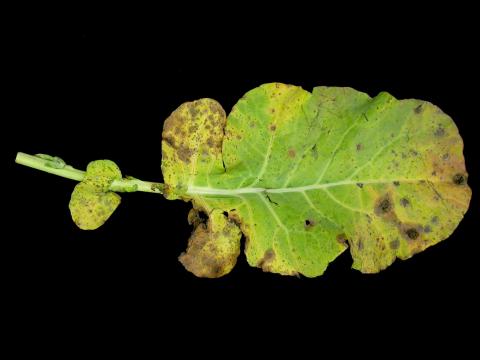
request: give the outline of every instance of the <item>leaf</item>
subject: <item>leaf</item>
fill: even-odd
[[[76,225],[83,230],[92,230],[96,229],[105,223],[121,202],[120,195],[108,190],[113,181],[122,177],[121,172],[117,165],[113,162],[109,160],[97,160],[89,163],[83,181],[76,185],[72,194],[69,206],[72,218]]]
[[[221,106],[212,99],[204,99],[183,104],[165,121],[162,139],[162,169],[165,181],[165,196],[169,199],[181,199],[192,202],[195,209],[211,215],[226,211],[229,219],[239,226],[246,239],[245,250],[249,264],[271,272],[289,275],[302,274],[309,277],[321,275],[332,261],[349,247],[353,260],[353,267],[365,273],[377,272],[389,266],[396,258],[405,259],[446,238],[454,231],[468,208],[471,195],[463,155],[463,142],[452,119],[433,104],[419,100],[397,100],[385,91],[373,98],[352,88],[318,87],[311,93],[298,87],[275,83],[263,85],[250,91],[235,105],[227,119]],[[197,232],[202,223],[197,220],[193,238]],[[235,235],[229,235],[232,242],[240,242]],[[202,261],[192,255],[189,262]]]
[[[196,227],[189,241],[188,247],[186,252],[181,254],[179,259],[185,268],[199,277],[204,277],[213,278],[222,276],[230,272],[236,263],[236,260],[240,252],[240,243],[241,233],[240,229],[219,210],[214,210],[209,216],[208,224],[206,226],[203,222],[195,223]],[[191,209],[194,215],[190,214],[190,219],[192,216],[198,219],[197,211]]]

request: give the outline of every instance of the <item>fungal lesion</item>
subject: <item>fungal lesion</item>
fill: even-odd
[[[390,213],[393,213],[393,202],[390,194],[385,194],[385,195],[379,198],[376,203],[374,209],[375,214],[379,216],[384,216]]]
[[[423,104],[421,104],[416,107],[414,109],[415,114],[421,114],[423,111]]]
[[[269,249],[267,250],[266,250],[262,258],[258,261],[257,266],[257,267],[261,268],[264,272],[268,272],[270,271],[272,262],[275,260],[276,255],[274,250],[273,249]]]
[[[378,198],[374,206],[374,214],[395,227],[403,239],[407,240],[411,244],[408,246],[413,246],[412,251],[418,248],[417,244],[414,245],[414,241],[416,244],[421,238],[424,230],[422,225],[400,220],[395,211],[394,202],[390,193],[386,193]],[[400,239],[396,238],[389,243],[390,248],[394,250],[400,247]],[[410,201],[404,197],[399,200],[400,206],[405,207],[410,206]]]
[[[460,173],[456,173],[452,178],[453,183],[457,185],[465,185],[467,181],[466,177],[467,176]]]
[[[207,221],[204,209],[199,208],[191,210],[188,216],[189,223],[194,225],[194,230],[189,240],[187,250],[179,256],[179,260],[186,269],[199,277],[214,278],[220,277],[230,272],[236,263],[237,258],[240,252],[240,246],[241,230],[230,218],[225,216],[223,210],[215,209],[210,212]]]
[[[341,233],[336,236],[336,241],[340,244],[345,245],[343,246],[348,246],[348,241],[349,241],[345,233]]]
[[[304,221],[304,228],[308,230],[312,229],[316,224],[316,221],[313,219],[309,218]]]
[[[418,238],[419,234],[418,230],[416,228],[412,227],[405,230],[405,233],[409,239],[414,240]]]

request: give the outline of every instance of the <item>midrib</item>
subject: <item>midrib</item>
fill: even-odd
[[[226,189],[197,186],[189,186],[186,194],[195,195],[226,195],[224,196],[232,195],[256,193],[279,193],[302,192],[312,190],[324,189],[339,186],[363,184],[382,184],[391,183],[394,181],[398,181],[401,183],[412,183],[424,181],[435,182],[440,182],[438,181],[433,181],[429,179],[379,179],[377,180],[347,180],[328,183],[324,183],[302,186],[297,187],[277,188],[243,187],[245,188],[230,189]]]

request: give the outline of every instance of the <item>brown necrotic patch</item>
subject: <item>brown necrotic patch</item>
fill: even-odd
[[[402,237],[409,241],[415,241],[420,239],[423,232],[423,228],[421,225],[412,223],[401,223],[399,222],[397,226]]]
[[[259,261],[257,264],[257,267],[262,268],[263,271],[269,271],[271,263],[274,261],[275,257],[275,253],[273,249],[270,249],[266,250],[263,257]]]
[[[271,124],[269,128],[270,130],[270,131],[274,132],[276,129],[276,125],[275,124]]]
[[[348,240],[345,233],[341,233],[336,236],[336,241],[341,244],[347,245]]]
[[[382,197],[378,199],[375,205],[375,209],[374,210],[376,215],[383,216],[385,216],[391,213],[393,213],[393,203],[390,195],[388,194],[387,194]]]
[[[180,160],[181,160],[184,162],[189,163],[190,161],[190,159],[193,154],[193,150],[185,146],[179,146],[181,147],[177,148],[177,154]]]
[[[405,223],[400,220],[394,210],[394,204],[390,194],[385,194],[376,201],[374,210],[376,215],[379,216],[389,223],[395,226],[398,230],[402,237],[410,241],[420,239],[423,232],[423,228],[421,225],[413,223]],[[408,206],[409,202],[406,198],[400,199],[400,204],[404,207]],[[389,244],[393,250],[392,246],[398,245],[394,242]]]

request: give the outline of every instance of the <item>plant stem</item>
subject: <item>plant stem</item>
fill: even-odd
[[[15,161],[16,163],[42,171],[59,176],[78,181],[82,181],[85,175],[85,172],[74,168],[69,165],[58,165],[58,162],[37,156],[26,154],[27,153],[18,152]],[[110,187],[110,191],[121,192],[131,192],[138,191],[163,194],[164,184],[161,183],[144,181],[137,179],[124,179],[113,181]]]

